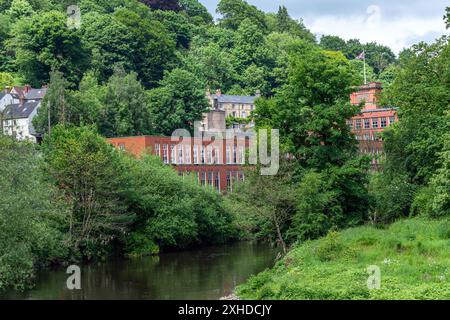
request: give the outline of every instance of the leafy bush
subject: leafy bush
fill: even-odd
[[[183,248],[200,244],[223,243],[233,236],[232,222],[231,217],[224,209],[220,197],[216,192],[205,189],[197,185],[188,178],[183,179],[171,168],[164,165],[159,158],[152,156],[147,156],[140,160],[123,156],[127,164],[128,180],[130,184],[127,194],[128,207],[135,213],[136,218],[126,243],[133,243],[131,251],[146,252],[150,242],[152,241],[162,248]],[[142,241],[141,235],[147,239]]]

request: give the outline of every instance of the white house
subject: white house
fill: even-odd
[[[0,112],[4,112],[3,111],[6,107],[7,106],[12,104],[17,103],[16,101],[11,94],[5,91],[1,91],[3,92],[0,92]]]
[[[37,111],[41,104],[41,100],[21,103],[17,104],[13,104],[6,107],[3,113],[3,129],[5,135],[14,136],[17,140],[22,141],[26,140],[31,141],[35,143],[37,142],[36,136],[36,132],[33,126],[32,121],[36,115]]]

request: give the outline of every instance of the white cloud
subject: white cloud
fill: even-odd
[[[329,15],[318,17],[306,17],[305,22],[312,32],[318,34],[324,34],[337,35],[347,40],[355,38],[360,39],[362,43],[375,41],[388,46],[393,49],[394,53],[399,53],[403,48],[408,47],[414,42],[431,34],[441,35],[446,33],[445,27],[442,17],[437,17],[403,16],[395,18],[384,19],[382,9],[378,6],[372,5],[367,8],[366,14],[355,15],[355,14],[346,17]]]

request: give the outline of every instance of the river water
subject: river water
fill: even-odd
[[[11,292],[0,297],[4,299],[59,299],[63,300],[102,299],[144,299],[167,300],[176,299],[207,300],[216,299],[231,294],[236,286],[246,281],[250,276],[273,266],[278,251],[266,244],[257,244],[246,242],[241,242],[232,244],[214,247],[206,247],[194,250],[162,254],[157,257],[147,257],[136,259],[115,259],[105,262],[85,265],[81,267],[81,290],[72,291],[67,289],[66,282],[69,275],[65,273],[65,269],[41,272],[37,277],[37,282],[34,289],[24,293]]]

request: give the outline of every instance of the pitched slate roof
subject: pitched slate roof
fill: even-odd
[[[4,98],[3,97],[7,95],[7,93],[3,91],[1,92],[0,93],[0,100]]]
[[[212,97],[214,99],[218,99],[219,104],[220,103],[227,103],[246,104],[254,104],[255,100],[256,100],[256,96],[247,96],[227,95],[223,95],[223,94],[219,96],[214,94]]]
[[[19,119],[28,118],[40,103],[39,101],[37,102],[26,102],[23,104],[14,104],[10,105],[5,108],[4,115],[5,119]]]
[[[47,88],[42,88],[40,89],[30,89],[25,95],[25,99],[30,100],[42,100],[44,97],[47,91]]]

